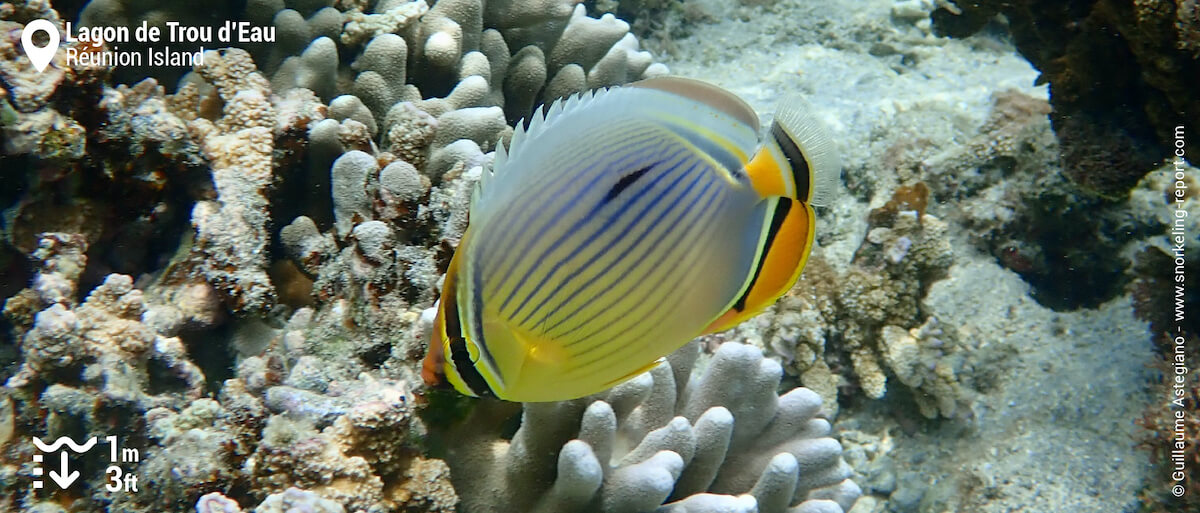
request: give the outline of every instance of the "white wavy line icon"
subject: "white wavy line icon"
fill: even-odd
[[[88,441],[81,445],[77,444],[70,438],[66,436],[62,436],[49,445],[45,444],[40,438],[36,437],[32,438],[34,445],[41,451],[45,453],[50,453],[59,450],[63,445],[67,445],[71,450],[77,453],[83,453],[91,449],[97,443],[97,438],[93,436]]]

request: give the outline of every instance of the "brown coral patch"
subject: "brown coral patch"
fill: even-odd
[[[929,187],[922,181],[911,185],[900,186],[894,191],[891,199],[882,207],[872,210],[868,217],[868,223],[873,226],[880,225],[889,225],[893,223],[895,215],[903,211],[916,211],[919,218],[923,216],[928,206],[930,191]]]
[[[1195,59],[1194,49],[1198,47],[1195,14],[1197,9],[1195,0],[1156,2],[1140,0],[1080,0],[1065,2],[982,0],[958,3],[958,15],[943,6],[931,14],[938,33],[961,38],[976,32],[998,14],[1004,15],[1018,49],[1042,74],[1040,81],[1050,83],[1053,126],[1061,143],[1063,172],[1086,190],[1111,199],[1124,195],[1169,152],[1175,126],[1184,126],[1190,133],[1200,128],[1200,98],[1193,91],[1200,78],[1200,60]],[[1200,160],[1195,145],[1187,150],[1190,161]]]

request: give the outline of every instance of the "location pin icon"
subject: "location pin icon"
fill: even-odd
[[[22,44],[26,53],[37,70],[41,73],[53,58],[60,43],[60,38],[57,27],[46,19],[37,19],[27,24],[22,33]],[[33,42],[33,35],[40,30],[47,33],[49,41],[45,47],[37,47]]]

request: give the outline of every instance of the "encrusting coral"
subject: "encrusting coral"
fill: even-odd
[[[933,26],[941,33],[959,37],[975,33],[998,14],[1005,15],[1017,49],[1042,73],[1040,80],[1051,84],[1051,120],[1061,147],[1061,168],[1070,179],[1089,191],[1113,199],[1121,198],[1162,158],[1169,154],[1177,125],[1191,133],[1200,128],[1200,101],[1188,85],[1200,80],[1200,62],[1195,58],[1200,42],[1200,8],[1194,0],[1153,1],[1141,0],[1090,0],[1073,3],[987,0],[943,5],[932,13]],[[1186,150],[1191,161],[1200,160],[1191,147]],[[1116,66],[1129,72],[1111,73]]]
[[[70,409],[89,418],[96,417],[107,404],[135,404],[142,408],[200,397],[205,377],[189,358],[179,338],[164,338],[139,320],[147,308],[142,292],[134,288],[130,276],[113,274],[93,290],[82,304],[77,305],[74,297],[80,272],[86,264],[86,245],[78,235],[45,233],[36,256],[44,263],[32,286],[5,303],[5,315],[26,329],[19,345],[25,360],[20,370],[7,381],[6,387],[20,389],[53,375],[61,376],[42,395],[42,400],[51,402],[68,388],[79,387],[94,391],[100,400],[95,405],[71,404]],[[151,360],[155,361],[182,383],[186,393],[181,397],[147,394],[151,377],[148,368]]]
[[[466,512],[543,511],[665,512],[714,511],[815,513],[848,511],[860,493],[841,457],[841,446],[829,436],[830,424],[817,415],[822,401],[810,390],[798,388],[777,396],[782,370],[777,362],[763,357],[759,349],[737,343],[726,343],[717,350],[700,375],[691,375],[700,347],[693,343],[678,351],[653,370],[598,396],[574,401],[525,405],[521,426],[510,442],[498,438],[487,426],[487,409],[480,409],[456,432],[447,457]]]
[[[798,374],[802,383],[822,394],[830,412],[835,412],[839,388],[850,378],[869,398],[883,398],[891,375],[911,389],[921,413],[928,418],[963,416],[973,400],[972,388],[963,384],[962,372],[969,372],[971,363],[965,356],[970,346],[960,339],[954,327],[940,326],[936,318],[924,312],[921,303],[932,284],[945,277],[954,260],[945,222],[926,211],[930,192],[923,182],[897,188],[888,202],[868,214],[867,234],[844,271],[835,270],[819,253],[812,257],[798,285],[761,316],[738,327],[733,332],[783,359],[790,371]],[[840,375],[839,361],[850,371]]]

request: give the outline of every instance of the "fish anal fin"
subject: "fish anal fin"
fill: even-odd
[[[704,334],[713,333],[726,330],[758,314],[791,289],[801,274],[813,244],[813,221],[815,215],[811,207],[797,200],[780,199],[792,202],[769,245],[762,256],[763,260],[753,281],[748,290],[744,291],[741,300],[717,318],[705,329]]]
[[[731,328],[737,325],[743,320],[740,316],[743,312],[732,308],[725,312],[708,326],[700,335],[704,335],[721,332]]]
[[[652,361],[646,365],[631,372],[619,378],[609,381],[603,385],[603,389],[607,389],[633,378],[652,369],[664,361],[665,361],[665,356]]]

